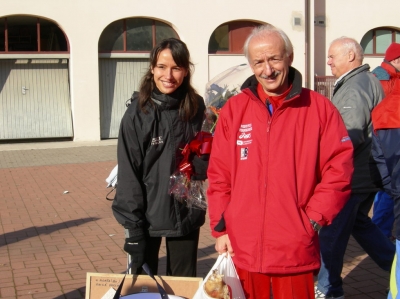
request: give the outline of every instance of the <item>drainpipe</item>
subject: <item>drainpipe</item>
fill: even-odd
[[[305,87],[314,90],[314,74],[313,76],[314,70],[314,29],[314,0],[305,0],[305,59]]]

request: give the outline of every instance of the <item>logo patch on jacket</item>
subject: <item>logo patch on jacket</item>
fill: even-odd
[[[242,160],[246,160],[248,156],[248,148],[242,148],[240,149],[241,153],[240,158]]]
[[[237,145],[247,145],[252,143],[251,137],[252,125],[253,124],[241,124],[238,134]]]
[[[343,138],[342,136],[341,142],[345,142],[350,140],[350,137],[348,136],[344,136]]]
[[[160,137],[156,137],[152,138],[151,145],[154,145],[163,144],[163,141],[162,136],[158,136]]]

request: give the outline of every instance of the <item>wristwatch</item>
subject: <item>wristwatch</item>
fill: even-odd
[[[315,221],[311,219],[310,218],[310,222],[314,230],[314,231],[318,232],[321,228],[322,226]]]

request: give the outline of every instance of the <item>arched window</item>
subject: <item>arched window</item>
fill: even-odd
[[[150,52],[157,43],[166,38],[172,37],[179,38],[178,35],[172,27],[162,22],[145,18],[130,18],[118,20],[112,23],[105,28],[100,37],[99,44],[99,53],[122,52]]]
[[[249,21],[232,21],[234,22],[225,23],[216,28],[210,37],[208,50],[209,54],[243,54],[243,45],[247,37],[250,33],[254,27],[261,25],[255,22]]]
[[[62,30],[53,22],[40,18],[25,16],[8,16],[10,17],[0,18],[0,53],[7,53],[30,52],[40,53],[47,52],[69,52],[69,46],[66,38]]]
[[[400,43],[400,31],[395,29],[384,27],[376,28],[369,31],[365,34],[360,43],[364,50],[364,53],[367,57],[368,55],[375,56],[384,56],[385,52],[389,45],[393,42]]]

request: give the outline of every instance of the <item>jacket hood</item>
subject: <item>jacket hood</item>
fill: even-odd
[[[290,66],[289,68],[289,72],[288,76],[289,80],[289,85],[292,85],[292,88],[290,92],[287,96],[285,100],[290,99],[297,95],[301,93],[302,87],[302,76],[300,72],[296,69]],[[257,89],[258,82],[254,74],[245,80],[241,87],[242,91],[247,88],[251,90],[251,92],[257,96],[258,98]]]

